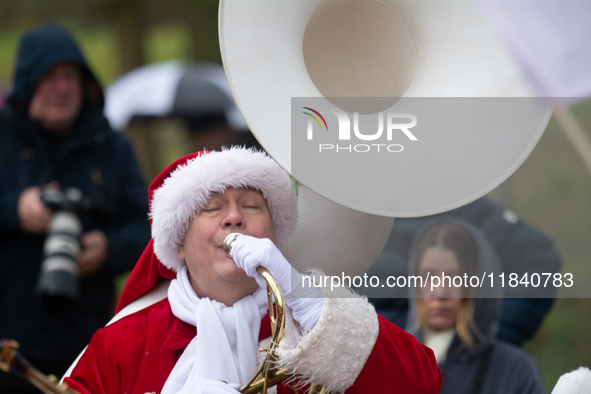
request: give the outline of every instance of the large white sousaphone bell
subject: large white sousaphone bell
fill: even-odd
[[[510,176],[532,151],[546,126],[551,112],[549,106],[534,98],[519,68],[470,0],[307,0],[289,1],[267,0],[221,0],[219,30],[223,62],[234,97],[248,125],[265,150],[301,184],[298,205],[302,205],[294,230],[292,264],[299,268],[315,265],[332,272],[345,267],[349,274],[364,273],[384,247],[394,217],[424,216],[449,210],[473,201],[492,190]],[[337,141],[341,126],[334,111],[345,113],[352,123],[355,111],[368,119],[379,111],[414,114],[417,121],[413,130],[416,140],[409,140],[401,132],[397,136],[402,152],[363,156],[358,152],[319,152],[318,143],[306,151],[306,124],[314,126],[314,138],[331,138],[338,143],[356,144],[354,140]],[[357,110],[341,97],[382,97],[374,110]],[[313,123],[302,111],[312,114],[312,109],[323,115],[323,122]],[[308,111],[292,103],[313,102]]]

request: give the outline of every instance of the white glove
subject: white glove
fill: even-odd
[[[302,276],[289,263],[270,239],[262,239],[240,234],[232,244],[231,255],[238,267],[244,270],[248,276],[253,277],[262,288],[266,288],[266,283],[256,270],[259,265],[268,269],[279,284],[283,294],[286,304],[292,309],[294,318],[300,325],[305,332],[311,331],[319,319],[323,303],[320,288],[312,288],[310,294],[312,298],[291,298],[291,289],[292,279],[299,281],[293,283],[302,283]]]
[[[182,390],[177,393],[180,394],[239,394],[239,385],[235,383],[230,384],[220,381],[208,379],[197,378],[192,380],[189,384],[185,384]]]

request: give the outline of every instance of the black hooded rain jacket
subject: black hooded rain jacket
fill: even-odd
[[[13,90],[5,108],[0,115],[0,338],[11,338],[19,341],[22,354],[43,372],[61,375],[89,341],[94,332],[110,319],[115,297],[113,279],[115,275],[131,269],[141,254],[150,237],[147,190],[129,142],[120,134],[113,131],[102,113],[103,105],[102,90],[70,35],[57,25],[49,25],[29,31],[22,39],[19,50]],[[58,181],[62,191],[71,186],[80,189],[84,197],[91,201],[93,209],[81,214],[83,233],[99,229],[107,235],[109,246],[109,258],[101,269],[90,277],[79,279],[80,294],[75,301],[42,301],[36,291],[46,236],[25,234],[21,229],[17,209],[19,196],[24,189],[33,185],[44,185],[51,181]],[[55,138],[42,131],[40,124],[27,116],[29,106],[39,79],[54,66],[63,63],[74,63],[82,69],[85,96],[82,110],[71,132],[65,138]],[[5,383],[10,375],[0,373],[0,392],[20,392]]]

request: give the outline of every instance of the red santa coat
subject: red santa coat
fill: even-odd
[[[299,365],[295,369],[305,376],[314,375],[313,380],[332,387],[338,391],[346,388],[346,393],[438,393],[443,382],[431,350],[418,343],[412,336],[374,313],[375,324],[364,324],[352,330],[346,325],[357,320],[361,323],[370,315],[360,316],[357,310],[348,299],[335,299],[325,305],[317,327],[302,338],[295,349],[284,349],[280,356],[287,365]],[[98,331],[70,376],[65,380],[68,385],[81,393],[104,394],[134,394],[159,393],[180,355],[196,334],[196,328],[178,319],[172,313],[167,298],[158,303],[126,317]],[[271,336],[268,314],[262,321],[260,341]],[[278,393],[290,393],[289,385],[283,384],[278,387]],[[346,312],[351,318],[339,323],[340,314]],[[362,312],[371,312],[372,306],[362,299],[366,306]],[[307,363],[312,373],[299,367]],[[323,337],[337,334],[341,337]]]
[[[377,315],[373,306],[364,299],[340,287],[330,294],[324,294],[324,303],[320,318],[312,331],[303,335],[288,309],[285,335],[277,351],[280,367],[287,367],[302,380],[321,384],[335,392],[360,393],[393,393],[438,394],[443,381],[432,351],[416,341],[414,337]],[[69,377],[64,381],[80,393],[105,394],[132,394],[159,393],[181,354],[197,333],[195,327],[181,321],[172,314],[167,298],[120,319],[97,332]],[[154,240],[151,240],[129,278],[119,302],[118,312],[154,289],[164,279],[176,278],[176,272],[162,264],[154,253]],[[154,193],[177,168],[206,153],[200,152],[178,160],[162,172],[152,183],[150,190],[151,208]],[[262,323],[260,334],[261,347],[268,347],[271,333],[267,316]],[[286,393],[290,391],[286,383],[277,388],[279,393]]]

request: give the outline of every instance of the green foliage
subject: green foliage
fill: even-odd
[[[573,272],[574,280],[587,285],[591,282],[591,266],[590,262],[591,250],[591,175],[587,171],[557,122],[552,119],[540,141],[530,156],[508,181],[511,196],[510,207],[526,220],[550,235],[561,254],[563,259],[562,272]],[[587,297],[576,299],[558,299],[543,325],[534,338],[526,347],[538,362],[546,383],[547,391],[551,391],[560,375],[582,366],[591,367],[591,338],[588,333],[591,326],[591,302]],[[591,138],[591,99],[573,108],[575,114]]]
[[[90,28],[81,28],[73,26],[67,26],[79,43],[84,54],[97,76],[104,85],[112,82],[120,76],[117,55],[117,38],[113,29],[105,26]],[[148,30],[145,40],[148,63],[188,57],[189,40],[185,27],[180,24],[153,26]],[[7,87],[11,84],[16,59],[17,49],[21,36],[27,29],[15,29],[17,30],[4,31],[0,30],[0,89]]]
[[[150,63],[181,58],[182,59],[188,58],[189,39],[186,26],[179,24],[154,27],[150,30],[146,38],[147,43],[146,47],[147,51],[147,62]]]
[[[548,394],[552,389],[561,375],[576,369],[581,366],[591,366],[591,338],[588,333],[591,326],[591,302],[587,299],[558,299],[542,327],[537,333],[533,340],[524,347],[537,361],[543,376]]]
[[[118,68],[116,44],[116,38],[113,31],[105,27],[76,31],[76,37],[87,60],[93,68],[93,70],[103,85],[104,86],[113,81],[119,76]]]
[[[8,84],[11,79],[12,79],[16,60],[17,48],[22,31],[18,30],[4,31],[0,31],[0,89]]]

